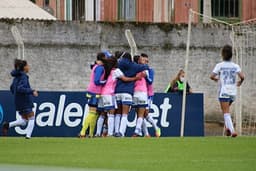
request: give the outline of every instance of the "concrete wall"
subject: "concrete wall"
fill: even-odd
[[[150,58],[150,65],[156,70],[155,84],[154,82],[156,92],[163,92],[167,84],[176,74],[179,68],[184,67],[185,54],[187,35],[187,26],[179,25],[162,25],[152,24],[118,23],[70,22],[52,22],[24,21],[15,24],[19,28],[25,43],[25,56],[31,66],[30,81],[34,88],[40,90],[51,90],[84,91],[88,83],[90,71],[90,65],[95,59],[96,53],[103,49],[108,49],[113,52],[117,50],[130,50],[124,34],[125,29],[129,28],[133,33],[140,51],[149,54]],[[229,36],[230,32],[229,28],[222,25],[195,25],[192,27],[191,46],[191,57],[189,63],[189,82],[194,92],[202,92],[205,96],[205,112],[207,120],[213,120],[222,118],[217,100],[217,85],[208,78],[215,64],[221,60],[220,55],[220,48],[227,43],[231,43]],[[0,89],[8,89],[11,82],[10,72],[13,67],[13,61],[17,54],[17,47],[11,33],[10,28],[14,23],[11,21],[2,21],[0,24]],[[243,94],[246,98],[244,110],[252,112],[256,110],[247,102],[255,103],[256,91],[250,85],[255,85],[256,78],[253,70],[249,70],[251,79],[246,80],[244,87],[246,89],[250,89],[250,93],[245,90]],[[256,58],[249,59],[251,64],[256,63]]]

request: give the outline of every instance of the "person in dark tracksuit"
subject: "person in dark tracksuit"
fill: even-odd
[[[17,126],[25,126],[27,123],[27,128],[26,139],[30,139],[33,131],[34,126],[35,118],[33,110],[32,110],[34,106],[33,103],[33,96],[37,97],[39,93],[35,90],[31,89],[29,81],[29,78],[27,74],[29,72],[30,68],[26,60],[15,59],[14,65],[15,69],[11,72],[12,77],[14,77],[11,85],[10,88],[11,91],[14,96],[15,106],[16,111],[18,111],[21,117],[14,121],[10,122],[4,122],[3,125],[3,135],[5,135],[6,137],[9,128]]]

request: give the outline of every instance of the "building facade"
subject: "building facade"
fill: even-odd
[[[145,22],[162,23],[188,23],[188,12],[190,8],[200,13],[210,14],[213,17],[229,21],[241,21],[256,18],[256,1],[252,0],[34,0],[36,4],[50,13],[60,20],[74,20],[97,21],[121,22],[122,21]],[[209,9],[204,9],[206,1],[209,3]],[[198,22],[200,18],[196,18],[193,22]],[[211,9],[210,13],[204,13]]]

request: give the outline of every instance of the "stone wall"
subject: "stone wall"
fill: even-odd
[[[129,51],[129,47],[124,34],[125,29],[131,29],[140,52],[146,52],[150,57],[150,65],[154,68],[156,73],[154,85],[156,92],[163,92],[167,84],[176,74],[179,69],[184,67],[184,61],[186,52],[187,30],[187,25],[153,24],[121,23],[70,22],[54,22],[32,21],[22,21],[16,22],[3,19],[0,23],[0,89],[4,90],[9,89],[11,78],[9,74],[13,66],[13,61],[18,54],[15,42],[10,30],[11,26],[16,25],[19,29],[24,40],[25,46],[25,57],[31,66],[30,80],[34,88],[39,90],[80,91],[84,91],[88,84],[90,71],[90,65],[95,59],[96,53],[103,49],[108,49],[113,52],[117,50],[124,50]],[[221,61],[220,54],[221,47],[226,44],[231,44],[230,37],[230,30],[227,26],[211,24],[213,25],[192,25],[191,48],[189,67],[189,82],[194,92],[200,92],[204,93],[205,101],[205,110],[206,120],[214,120],[222,118],[217,100],[217,84],[210,80],[209,76],[213,68],[217,62]],[[245,100],[249,102],[256,101],[255,97],[249,93],[256,93],[252,87],[251,92],[244,91]],[[250,77],[254,76],[254,80],[247,80],[244,86],[246,90],[252,83],[255,87],[255,72],[248,71]],[[256,110],[247,103],[243,103],[246,104],[244,110],[251,112]],[[253,63],[256,63],[255,57],[247,60]]]

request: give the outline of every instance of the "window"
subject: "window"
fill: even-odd
[[[211,0],[212,14],[213,17],[218,17],[235,18],[239,18],[239,0]],[[202,14],[203,12],[203,7],[204,3],[203,1],[205,0],[201,0],[200,6],[200,10]]]
[[[136,3],[136,1],[134,0],[118,0],[118,19],[121,20],[127,20],[134,21],[135,19]]]
[[[44,6],[49,6],[49,0],[44,0]]]
[[[85,1],[83,0],[72,0],[72,19],[75,20],[85,20]]]
[[[221,17],[234,18],[238,18],[239,16],[239,0],[211,0],[212,4],[212,16],[215,17]]]

